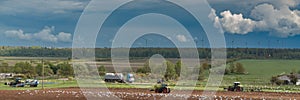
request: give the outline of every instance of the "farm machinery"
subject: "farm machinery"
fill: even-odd
[[[241,84],[240,86],[240,82],[234,82],[233,86],[229,86],[227,89],[227,91],[233,91],[240,92],[244,90],[242,86]]]
[[[28,80],[23,81],[22,78],[15,78],[15,80],[11,82],[8,82],[4,83],[4,85],[8,85],[12,87],[23,87],[27,85],[31,87],[37,87],[39,83],[38,80],[26,79]]]
[[[111,82],[116,83],[114,82],[122,83],[126,83],[126,82],[130,83],[134,82],[135,78],[134,80],[134,75],[130,73],[127,74],[126,79],[125,76],[121,73],[106,73],[104,77],[104,81],[107,82]]]
[[[151,91],[155,91],[155,93],[170,93],[171,91],[167,84],[164,83],[163,80],[159,80],[158,79],[157,84],[154,85],[154,89],[151,89]]]

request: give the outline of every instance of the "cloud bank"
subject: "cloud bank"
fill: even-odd
[[[5,36],[12,38],[16,38],[24,40],[36,40],[48,42],[55,42],[53,43],[62,42],[72,42],[72,37],[71,33],[61,32],[60,32],[57,34],[56,35],[54,34],[55,28],[54,26],[50,27],[46,26],[41,31],[34,33],[26,33],[22,30],[21,29],[17,30],[9,30],[4,32],[5,34]]]
[[[254,7],[251,11],[249,18],[245,18],[243,14],[242,13],[234,14],[229,10],[224,11],[219,14],[221,16],[216,16],[215,12],[217,11],[213,10],[212,9],[212,14],[209,15],[210,18],[215,21],[215,23],[219,22],[223,28],[227,33],[238,34],[246,34],[257,31],[262,32],[262,31],[267,32],[274,36],[281,37],[289,37],[297,35],[300,35],[300,11],[296,9],[292,9],[298,5],[299,5],[299,1],[295,0],[283,1],[285,0],[279,0],[277,1],[273,1],[269,3],[265,2],[266,3],[260,3]]]

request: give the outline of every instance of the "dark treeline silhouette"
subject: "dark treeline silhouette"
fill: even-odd
[[[271,48],[273,49],[259,48],[228,48],[227,51],[227,57],[230,58],[251,59],[300,59],[300,49],[279,49]],[[4,56],[25,57],[66,57],[71,58],[72,54],[72,49],[70,48],[57,48],[35,47],[1,47],[0,50],[0,56]],[[142,58],[149,57],[150,57],[155,54],[160,54],[166,58],[180,58],[180,56],[177,48],[131,48],[129,53],[130,57]],[[110,58],[111,56],[111,49],[109,48],[98,48],[95,50],[95,54],[97,58]],[[210,58],[211,53],[211,49],[207,48],[200,48],[198,49],[199,57],[202,58]],[[120,49],[120,50],[125,48],[117,48]]]

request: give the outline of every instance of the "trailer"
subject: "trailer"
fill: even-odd
[[[134,82],[135,78],[134,80],[134,75],[130,73],[127,73],[126,80],[125,77],[122,73],[106,73],[104,77],[104,81],[106,82],[110,82],[115,83],[115,82],[122,83],[126,83],[126,82],[130,83]]]

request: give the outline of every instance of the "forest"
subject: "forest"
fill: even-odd
[[[300,49],[289,48],[281,49],[283,48],[278,49],[274,48],[227,48],[226,53],[227,51],[227,56],[228,58],[249,59],[300,59]],[[60,57],[71,58],[72,56],[72,48],[61,48],[39,47],[15,47],[3,46],[1,47],[0,48],[0,56],[11,57]],[[135,58],[141,58],[150,57],[155,54],[159,54],[165,57],[166,58],[180,58],[180,56],[177,48],[130,48],[130,52],[129,53],[130,57]],[[111,56],[111,48],[96,48],[95,50],[95,54],[96,58],[110,58]],[[209,48],[198,48],[199,58],[210,58],[211,54],[211,49]],[[125,48],[114,48],[117,49],[127,49]],[[185,48],[183,49],[187,49],[189,48]]]

